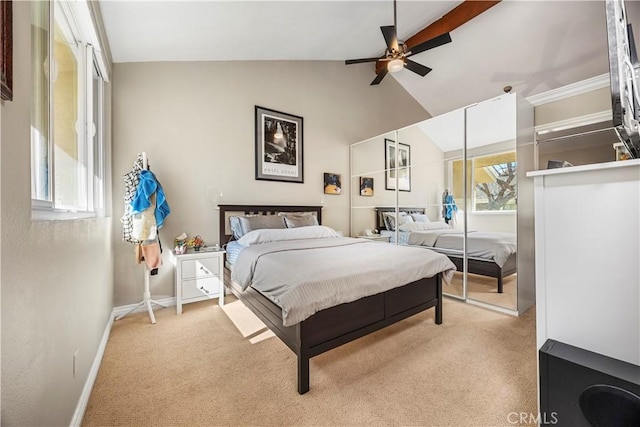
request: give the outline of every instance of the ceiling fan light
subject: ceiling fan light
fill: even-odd
[[[404,61],[401,59],[396,58],[388,62],[388,71],[392,73],[394,73],[401,70],[404,66]]]

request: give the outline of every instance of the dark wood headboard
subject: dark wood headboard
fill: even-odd
[[[376,228],[379,230],[386,230],[386,226],[384,220],[384,213],[395,213],[396,209],[395,207],[377,207],[375,208],[377,215],[376,214],[377,221]],[[425,208],[419,208],[399,207],[398,210],[400,212],[405,212],[408,214],[425,214]]]
[[[236,215],[276,215],[281,212],[311,212],[315,213],[319,224],[322,224],[322,206],[295,206],[273,205],[221,205],[219,207],[220,211],[219,228],[220,244],[223,245],[230,241],[232,236],[230,230],[229,221],[228,217]]]

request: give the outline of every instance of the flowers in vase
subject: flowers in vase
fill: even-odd
[[[196,236],[191,238],[187,240],[187,246],[192,248],[196,251],[199,251],[201,247],[203,247],[205,243],[201,236],[197,235]]]

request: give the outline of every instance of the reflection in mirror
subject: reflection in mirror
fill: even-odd
[[[465,297],[462,259],[464,255],[464,216],[458,212],[458,206],[463,206],[463,193],[459,194],[460,198],[456,200],[452,186],[451,171],[450,166],[454,159],[461,158],[464,141],[463,113],[456,111],[436,117],[398,131],[399,141],[411,147],[411,191],[398,193],[399,213],[397,232],[399,244],[405,244],[436,251],[446,254],[456,265],[458,270],[452,283],[443,287],[443,293],[461,299]]]
[[[543,130],[538,131],[536,136],[537,150],[537,169],[547,169],[550,164],[566,162],[574,166],[622,160],[624,156],[628,154],[620,142],[610,119],[604,122],[590,123],[566,128],[554,129],[553,124],[539,127]]]
[[[516,152],[516,115],[515,93],[486,101],[470,107],[467,111],[467,196],[465,205],[467,221],[467,298],[510,309],[517,310],[517,218],[518,166]]]
[[[515,94],[507,94],[463,109],[457,110],[393,132],[351,145],[351,187],[362,191],[352,191],[352,236],[365,236],[368,230],[378,230],[372,238],[398,244],[415,246],[425,250],[433,250],[447,255],[458,269],[452,283],[443,287],[443,294],[513,311],[518,310],[519,288],[517,270],[518,190],[522,184],[517,179],[523,176],[518,165],[531,169],[533,140],[532,135],[532,113],[525,124],[531,134],[531,140],[524,151],[531,160],[522,164],[520,127]],[[528,290],[521,295],[527,299],[525,310],[533,297]],[[370,181],[362,178],[373,178],[372,191],[368,188]]]
[[[387,141],[394,141],[396,137],[396,132],[389,132],[351,145],[351,208],[351,236],[384,241],[389,241],[388,237],[380,236],[377,224],[376,207],[386,207],[395,211],[394,207],[396,202],[395,191],[386,190],[387,185],[396,185],[395,175],[392,176],[391,171],[385,165],[391,162],[387,151],[391,151]]]

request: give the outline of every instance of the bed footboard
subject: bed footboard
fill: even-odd
[[[442,324],[442,283],[441,274],[431,278],[427,278],[375,295],[320,311],[299,324],[287,327],[283,326],[280,308],[257,291],[251,288],[241,294],[241,299],[297,356],[298,394],[305,394],[309,389],[309,359],[315,356],[381,329],[435,306],[435,324]]]

